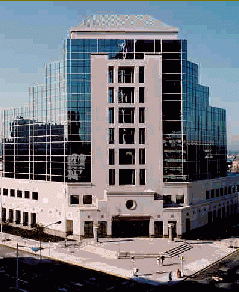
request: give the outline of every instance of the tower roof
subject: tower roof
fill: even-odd
[[[101,31],[108,32],[116,31],[123,32],[121,31],[130,32],[157,32],[178,33],[178,29],[174,27],[167,25],[161,21],[158,20],[149,15],[91,15],[81,22],[82,23],[78,26],[71,28],[71,32],[78,31],[93,31],[97,32]]]

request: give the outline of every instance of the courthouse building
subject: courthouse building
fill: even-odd
[[[218,224],[237,210],[237,192],[239,188],[239,180],[237,176],[227,176],[227,156],[226,113],[224,109],[209,106],[209,89],[198,82],[198,65],[187,60],[187,40],[178,39],[178,29],[167,25],[147,15],[94,15],[86,19],[78,26],[72,28],[65,42],[62,60],[45,66],[45,84],[29,87],[29,107],[2,110],[3,171],[0,180],[2,203],[2,219],[12,223],[31,227],[36,223],[47,225],[60,220],[61,224],[48,227],[61,235],[70,234],[78,238],[92,237],[94,226],[99,226],[98,230],[99,236],[125,237],[144,236],[169,237],[169,225],[175,237],[181,237],[191,230],[209,224]]]

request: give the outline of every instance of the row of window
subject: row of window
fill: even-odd
[[[135,88],[133,87],[119,87],[118,92],[118,103],[134,103],[135,101],[135,97],[134,91],[135,93]],[[109,87],[108,90],[108,101],[109,103],[113,103],[115,102],[114,91],[114,87]],[[144,87],[139,87],[138,100],[139,103],[144,103]]]
[[[73,205],[79,205],[80,203],[80,196],[78,195],[70,195],[70,204]],[[92,204],[92,195],[83,195],[83,204]]]
[[[206,199],[209,199],[217,197],[222,197],[223,195],[227,195],[232,194],[239,191],[239,185],[235,185],[231,186],[222,188],[220,188],[209,190],[206,191]]]
[[[37,223],[36,218],[36,213],[30,213],[30,218],[29,217],[29,213],[27,212],[22,212],[23,214],[23,218],[21,218],[21,212],[22,211],[18,210],[9,209],[8,215],[8,219],[7,216],[7,212],[6,208],[2,208],[2,221],[5,222],[8,220],[9,223],[13,223],[20,224],[22,221],[24,226],[28,226],[29,224],[29,219],[30,219],[31,225],[31,227],[34,227],[36,224]],[[15,212],[15,217],[14,214],[14,210]]]
[[[135,144],[135,128],[119,128],[119,144]],[[115,130],[114,128],[110,128],[108,129],[109,139],[109,144],[114,144],[115,138]],[[145,144],[145,128],[139,128],[139,144]]]
[[[133,165],[136,163],[135,158],[135,149],[119,149],[119,164],[122,165]],[[115,149],[109,149],[109,153],[108,151],[109,157],[109,165],[114,165],[115,163]],[[139,149],[139,159],[138,163],[142,165],[143,164],[145,164],[145,149]]]
[[[172,199],[172,195],[164,195],[163,198],[163,204],[166,205],[171,204],[173,203]],[[176,204],[183,204],[184,202],[184,195],[177,195],[175,196],[176,200]]]
[[[135,121],[135,108],[119,108],[118,113],[118,122],[121,123],[134,123]],[[115,121],[115,116],[114,112],[115,112],[113,107],[108,109],[108,122],[110,123],[114,123]],[[139,108],[139,123],[145,123],[145,108]]]
[[[10,190],[5,188],[3,188],[3,196],[8,196],[9,194],[9,190],[10,192],[10,197],[24,198],[29,199],[30,199],[30,191],[26,191],[11,189]],[[38,192],[32,192],[32,194],[31,199],[36,200],[38,200]],[[1,194],[1,190],[0,188],[0,192]]]
[[[135,169],[119,169],[119,185],[135,185]],[[139,185],[145,185],[146,181],[146,173],[145,169],[140,169],[139,172]],[[109,185],[115,185],[116,181],[115,180],[115,169],[109,169]]]
[[[118,83],[135,83],[135,80],[134,67],[119,67],[118,70]],[[108,82],[111,83],[115,83],[114,72],[114,67],[112,66],[111,65],[108,69]],[[138,83],[144,83],[144,67],[142,66],[139,67],[138,79]]]

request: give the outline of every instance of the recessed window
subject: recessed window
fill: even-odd
[[[109,108],[108,122],[110,123],[114,123],[114,108]]]
[[[145,185],[145,169],[140,169],[139,178],[139,184],[141,185]]]
[[[24,198],[25,198],[29,199],[30,197],[30,192],[28,191],[24,191]]]
[[[144,95],[144,87],[139,87],[139,103],[144,103],[144,98],[145,100]]]
[[[119,67],[118,74],[118,83],[133,83],[134,81],[134,68],[132,67]]]
[[[133,128],[120,128],[119,131],[119,144],[134,144],[135,129]]]
[[[109,165],[114,165],[115,163],[115,150],[113,149],[109,149]]]
[[[83,204],[92,204],[92,195],[83,195]]]
[[[145,144],[145,129],[144,128],[140,128],[139,131],[139,144]]]
[[[109,144],[114,144],[114,128],[110,128],[109,131]]]
[[[139,164],[142,164],[140,165],[145,164],[145,149],[139,149]]]
[[[38,192],[32,192],[32,199],[34,200],[38,200]]]
[[[110,65],[108,72],[108,82],[110,83],[114,83],[114,68],[111,66]]]
[[[119,172],[119,185],[135,185],[135,170],[133,169],[120,169]]]
[[[134,123],[134,113],[135,109],[133,108],[119,108],[119,123]]]
[[[17,196],[18,198],[22,198],[22,191],[21,190],[17,190]]]
[[[114,103],[114,88],[112,87],[111,86],[108,90],[108,102],[110,103]]]
[[[164,195],[163,198],[163,203],[166,204],[171,204],[172,202],[172,196],[170,195]]]
[[[118,96],[118,103],[134,103],[134,87],[119,87]]]
[[[210,197],[210,191],[206,191],[206,199],[209,199]]]
[[[145,108],[139,108],[139,123],[145,123]]]
[[[79,204],[79,195],[70,195],[70,204]]]
[[[3,188],[3,194],[4,196],[8,196],[8,189]]]
[[[14,189],[10,189],[10,195],[11,197],[15,197],[15,190]]]
[[[115,169],[109,169],[109,185],[115,185]]]
[[[119,149],[119,163],[120,165],[135,164],[135,149]]]
[[[144,83],[144,67],[140,66],[142,67],[139,67],[139,83]]]
[[[184,202],[184,195],[176,195],[176,203],[179,204],[183,204]]]

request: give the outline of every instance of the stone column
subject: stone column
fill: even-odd
[[[94,221],[93,229],[94,241],[97,242],[98,242],[98,232],[99,226],[98,222],[96,222]]]
[[[173,224],[171,223],[168,224],[169,232],[169,240],[172,241],[173,241]]]
[[[154,237],[154,219],[152,218],[150,218],[149,227],[149,235],[150,237]]]

